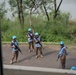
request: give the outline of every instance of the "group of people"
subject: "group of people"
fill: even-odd
[[[40,57],[38,56],[43,57],[42,48],[42,41],[41,37],[40,37],[38,32],[37,31],[34,35],[31,28],[28,28],[28,34],[27,32],[26,36],[28,40],[29,49],[28,52],[35,51],[36,53],[35,59],[36,58]],[[18,62],[18,59],[19,51],[22,53],[18,45],[17,37],[15,36],[13,36],[12,39],[13,39],[11,43],[12,53],[12,58],[10,62],[10,64],[13,64],[14,58],[16,58],[15,62]],[[60,43],[60,50],[58,56],[58,60],[60,57],[60,61],[63,69],[65,69],[66,57],[67,54],[68,56],[68,53],[65,46],[64,47],[64,43],[62,40]],[[40,55],[38,55],[38,51],[40,51]]]
[[[36,55],[35,58],[38,58],[40,56],[40,57],[43,57],[43,54],[42,54],[42,40],[41,40],[41,37],[39,36],[39,33],[37,32],[34,35],[31,28],[28,28],[28,33],[26,34],[26,36],[28,40],[29,49],[28,52],[31,52],[31,51],[36,51]],[[13,40],[12,40],[12,42],[11,42],[11,47],[12,47],[12,60],[10,61],[10,64],[13,64],[13,61],[16,56],[16,59],[15,62],[18,62],[18,55],[19,55],[19,51],[21,52],[21,51],[18,45],[17,37],[15,36],[12,37]],[[38,51],[40,51],[40,55],[38,55]],[[36,44],[34,45],[34,44]],[[35,46],[35,47],[34,47]]]
[[[28,32],[26,36],[28,38],[29,50],[29,51],[27,52],[36,51],[36,57],[34,58],[38,58],[38,51],[40,51],[40,57],[43,57],[42,52],[42,42],[41,37],[40,37],[38,32],[37,31],[34,35],[31,28],[28,28]],[[35,42],[35,46],[34,48],[34,44]]]

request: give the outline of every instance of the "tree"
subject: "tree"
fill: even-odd
[[[28,13],[30,20],[30,26],[33,30],[34,33],[34,28],[32,20],[32,15],[34,14],[38,14],[40,10],[40,6],[42,6],[43,2],[43,0],[23,0],[24,9],[27,10],[28,10],[29,13]],[[48,17],[49,20],[49,17],[45,6],[44,4],[45,11],[46,9],[46,13]]]
[[[25,5],[24,3],[26,9],[30,10],[29,11],[30,19],[30,26],[34,27],[31,25],[33,25],[32,22],[31,16],[32,14],[36,14],[40,13],[40,12],[46,15],[46,16],[49,22],[49,17],[48,8],[50,11],[49,7],[50,8],[52,7],[47,5],[50,4],[54,1],[50,0],[30,0],[32,1],[28,0],[24,0]],[[47,6],[48,6],[48,7],[47,8]],[[41,11],[42,11],[43,12],[41,12]]]
[[[18,16],[20,23],[22,30],[24,27],[24,20],[23,11],[22,0],[16,0],[17,2],[18,14]]]
[[[34,9],[36,4],[35,5],[35,0],[30,0],[32,1],[28,0],[22,0],[24,1],[23,6],[24,4],[24,10],[26,10],[27,9],[29,13],[27,14],[29,14],[30,22],[30,26],[33,30],[33,34],[34,32],[34,28],[32,22],[32,15],[34,11],[32,10]]]
[[[5,2],[4,2],[0,4],[0,19],[1,19],[6,15],[4,14],[8,12],[7,11],[5,8]]]
[[[46,7],[49,2],[48,1],[50,0],[41,0],[41,5],[40,3],[41,6],[40,7],[41,9],[45,14],[49,22],[49,20],[48,9],[47,7],[46,9]]]
[[[57,4],[56,0],[54,0],[54,9],[55,7],[54,18],[58,17],[57,16],[57,14],[61,5],[63,0],[61,0],[57,8]]]
[[[54,13],[54,18],[56,18],[60,7],[63,0],[61,0],[57,8],[57,5],[56,0],[9,0],[9,2],[12,8],[16,8],[15,11],[17,9],[18,16],[21,27],[22,30],[24,27],[24,14],[23,16],[24,11],[28,10],[29,14],[28,12],[30,19],[30,25],[33,29],[34,30],[33,24],[32,21],[32,16],[31,18],[32,14],[37,14],[41,12],[41,13],[45,14],[49,22],[49,11],[48,13],[49,9],[51,13],[51,9],[52,11],[54,7],[55,12]]]
[[[1,32],[3,32],[3,26],[2,23],[4,22],[2,22],[5,17],[5,13],[7,13],[7,10],[5,8],[5,2],[4,2],[0,4],[0,20],[1,28]]]
[[[11,5],[11,9],[13,9],[13,10],[17,12],[19,21],[20,23],[21,29],[24,29],[24,21],[23,8],[23,0],[9,0],[9,4]],[[16,10],[17,10],[18,11],[16,11]],[[14,17],[14,14],[13,15]]]

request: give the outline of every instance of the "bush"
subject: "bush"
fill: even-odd
[[[2,32],[6,32],[9,28],[8,24],[8,20],[2,20],[1,24],[2,22],[1,27]]]
[[[76,32],[76,23],[75,22],[73,23],[74,22],[69,22],[69,17],[68,19],[69,15],[68,13],[60,13],[60,15],[58,15],[56,19],[53,19],[52,15],[50,15],[50,21],[48,21],[44,18],[41,16],[37,16],[39,17],[32,16],[32,21],[35,32],[39,32],[39,33],[42,38],[44,42],[58,42],[64,40],[62,41],[67,41],[71,40],[76,41],[74,40],[73,40],[73,36]],[[3,31],[2,36],[3,36],[2,40],[5,41],[11,41],[12,40],[12,36],[15,35],[17,36],[18,41],[23,42],[27,41],[26,35],[27,31],[30,26],[29,19],[30,18],[26,16],[25,18],[24,29],[25,30],[21,30],[20,27],[19,23],[17,19],[13,22],[10,20],[8,20],[8,23],[6,19],[3,21],[2,26],[2,33]]]

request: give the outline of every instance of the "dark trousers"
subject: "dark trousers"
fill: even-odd
[[[63,69],[65,69],[66,59],[66,54],[64,53],[60,58],[61,65]]]
[[[40,55],[42,55],[42,47],[36,47],[36,55],[38,55],[38,51],[40,51]]]

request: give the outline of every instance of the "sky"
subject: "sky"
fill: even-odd
[[[70,12],[71,17],[70,15],[71,20],[72,19],[75,19],[76,21],[76,0],[63,0],[63,1],[60,8],[62,12]]]
[[[60,10],[63,12],[70,12],[71,16],[69,17],[72,19],[76,19],[76,0],[63,0],[62,4],[61,5]],[[6,9],[10,9],[10,4],[9,6],[8,1],[9,0],[0,0],[0,4],[1,3],[4,1],[5,1],[6,5],[5,9],[6,7]],[[11,18],[12,16],[11,12],[9,11],[11,10],[9,10],[7,14],[6,13],[7,17]],[[60,0],[57,0],[58,4]]]

